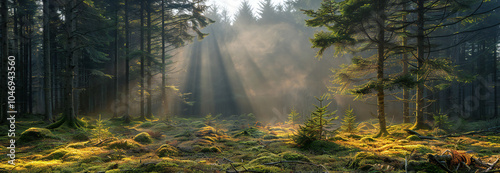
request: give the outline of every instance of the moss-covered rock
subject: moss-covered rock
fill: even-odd
[[[256,128],[252,127],[241,131],[235,135],[233,136],[236,137],[248,136],[252,137],[257,138],[261,137],[265,135],[265,133]]]
[[[152,123],[148,121],[149,122],[145,122],[139,125],[139,127],[144,128],[148,128],[153,126],[153,123]]]
[[[353,161],[351,162],[350,167],[352,168],[356,168],[360,167],[364,165],[370,164],[381,163],[383,162],[382,159],[378,156],[371,152],[358,152],[355,156]]]
[[[56,150],[52,152],[46,156],[45,155],[44,160],[55,160],[60,159],[70,151],[63,149],[59,149],[57,150]]]
[[[373,138],[369,137],[364,137],[359,140],[362,142],[366,142],[364,143],[370,142],[374,142],[375,140]]]
[[[219,147],[212,146],[214,147],[206,147],[201,149],[201,152],[211,152],[218,153],[222,151],[218,148]]]
[[[160,157],[171,156],[175,156],[179,155],[180,151],[176,148],[172,146],[167,144],[165,144],[161,145],[156,151],[156,154]]]
[[[277,156],[269,155],[270,156],[265,156],[259,157],[250,161],[249,164],[250,165],[260,165],[264,163],[277,162],[281,160],[281,157]]]
[[[126,150],[138,148],[140,146],[136,141],[127,139],[128,140],[122,140],[114,141],[108,144],[107,147],[109,149],[124,149]]]
[[[89,142],[79,142],[75,143],[72,143],[67,145],[66,147],[71,148],[79,149],[84,148],[87,146],[85,145]]]
[[[151,136],[147,133],[145,132],[144,132],[137,134],[133,139],[133,140],[138,142],[142,144],[148,144],[152,143],[153,140],[152,140]]]
[[[298,161],[311,162],[309,158],[301,154],[292,152],[286,152],[281,154],[284,160],[294,161]]]
[[[433,153],[434,151],[427,146],[419,144],[417,145],[412,145],[398,146],[394,146],[394,148],[399,149],[401,149],[406,150],[411,152],[411,151],[415,150],[420,153],[425,154],[429,153]]]
[[[406,139],[410,141],[419,141],[423,140],[416,135],[411,135],[406,138]]]
[[[19,141],[24,143],[42,139],[49,138],[56,138],[58,137],[54,136],[50,130],[43,128],[32,127],[21,133],[21,135],[19,139]]]
[[[346,137],[356,139],[361,139],[362,137],[358,135],[352,134],[351,134]]]

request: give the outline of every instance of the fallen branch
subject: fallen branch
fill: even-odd
[[[499,161],[500,158],[496,158],[498,159],[492,164],[491,165],[488,169],[483,172],[487,172],[491,170],[492,170]]]
[[[495,126],[497,127],[492,127],[487,129],[478,131],[474,131],[463,133],[457,133],[451,134],[440,136],[439,137],[439,138],[454,137],[462,136],[467,135],[471,135],[484,133],[489,132],[498,132],[496,133],[500,132],[500,126]]]

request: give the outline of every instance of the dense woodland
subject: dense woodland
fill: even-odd
[[[499,157],[500,148],[499,85],[500,2],[496,0],[349,0],[341,1],[319,0],[288,0],[280,4],[262,0],[257,8],[243,1],[234,17],[221,7],[207,4],[206,0],[102,0],[1,0],[1,83],[7,83],[8,56],[16,57],[15,93],[2,85],[1,98],[16,95],[19,141],[30,142],[36,139],[25,137],[30,130],[43,134],[48,141],[41,141],[24,149],[42,148],[40,157],[22,156],[25,161],[18,167],[1,166],[0,170],[35,171],[27,160],[45,160],[48,167],[40,167],[40,171],[55,169],[64,172],[61,160],[78,172],[112,170],[132,171],[136,169],[112,165],[126,165],[130,158],[139,158],[138,162],[129,162],[141,171],[186,171],[271,172],[306,170],[361,171],[406,172],[409,167],[414,171],[465,171],[464,163],[472,171],[490,171],[499,165],[478,161]],[[69,150],[57,159],[55,155],[63,149],[49,150],[43,145],[62,146],[78,149],[101,148],[98,157],[113,157],[94,168],[84,168],[82,159],[68,159]],[[2,99],[0,105],[2,129],[8,129],[7,99]],[[456,166],[455,156],[474,151],[471,157]],[[152,159],[153,166],[144,165],[141,160]],[[190,166],[168,166],[185,164],[189,160],[197,160]],[[449,149],[451,160],[440,153]],[[73,136],[86,135],[82,141]],[[238,153],[234,150],[252,146]],[[146,136],[148,143],[137,139]],[[413,158],[416,162],[408,165]]]

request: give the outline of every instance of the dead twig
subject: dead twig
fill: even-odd
[[[500,158],[496,158],[498,159],[492,164],[491,165],[489,168],[484,171],[484,172],[488,172],[488,171],[492,170],[499,161]]]

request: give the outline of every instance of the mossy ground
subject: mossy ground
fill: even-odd
[[[82,131],[64,128],[49,131],[57,138],[44,138],[16,146],[16,166],[8,165],[6,157],[1,158],[0,172],[217,172],[234,171],[233,165],[238,171],[248,169],[263,172],[294,172],[315,170],[319,172],[325,168],[332,172],[404,172],[404,158],[413,152],[412,159],[409,163],[409,171],[427,171],[439,169],[427,162],[425,155],[440,153],[448,149],[466,152],[487,162],[493,162],[495,158],[500,157],[500,137],[496,134],[452,137],[441,140],[417,140],[403,131],[412,124],[389,125],[388,130],[392,135],[382,138],[372,138],[377,131],[377,124],[366,122],[360,126],[356,134],[340,133],[326,141],[317,141],[305,148],[297,148],[288,136],[296,132],[297,126],[280,124],[264,126],[260,125],[235,127],[232,120],[221,121],[217,126],[206,126],[201,119],[176,119],[166,122],[155,119],[143,122],[135,121],[129,124],[123,124],[119,121],[109,120],[105,121],[105,126],[109,127],[114,137],[100,140],[81,138],[74,138],[76,134],[81,135]],[[42,120],[35,122],[31,116],[28,121],[19,120],[16,129],[19,133],[31,127],[46,127]],[[161,138],[152,139],[150,143],[142,143],[132,140],[138,134],[151,131],[160,134]],[[284,162],[272,165],[263,165],[263,163],[278,162],[283,161],[299,161],[305,163],[297,164]],[[4,146],[8,146],[8,136],[0,136],[0,143]],[[431,135],[435,133],[431,130],[418,130],[421,135]],[[2,147],[1,155],[7,154],[6,148]],[[87,118],[87,123],[91,124],[96,120]]]

